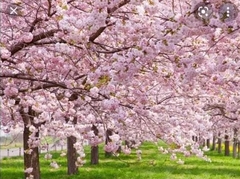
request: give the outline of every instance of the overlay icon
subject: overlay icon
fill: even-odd
[[[204,2],[200,2],[202,3],[199,3],[195,6],[194,11],[195,17],[200,20],[207,21],[211,18],[213,13],[212,6],[210,3]]]
[[[18,4],[13,3],[9,4],[7,9],[7,13],[12,16],[20,16],[23,14],[21,13],[22,7]]]
[[[225,3],[221,5],[219,9],[219,13],[220,19],[224,22],[231,21],[235,19],[238,15],[239,10],[238,9],[233,3],[229,2],[227,3]]]

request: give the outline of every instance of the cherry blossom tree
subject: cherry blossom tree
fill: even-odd
[[[99,143],[106,141],[105,133],[109,128],[114,131],[104,149],[108,152],[116,152],[123,141],[135,140],[135,147],[139,146],[142,141],[149,140],[157,142],[158,138],[177,146],[175,152],[182,152],[186,154],[194,153],[205,160],[209,160],[200,149],[198,144],[191,140],[192,135],[200,135],[204,138],[209,138],[212,125],[211,116],[207,111],[214,109],[224,118],[234,119],[239,128],[239,91],[240,39],[239,32],[240,17],[225,23],[218,13],[218,9],[222,2],[218,0],[210,1],[215,15],[208,21],[202,21],[196,18],[194,14],[197,1],[185,0],[181,1],[133,0],[86,0],[82,1],[72,0],[44,0],[38,1],[20,0],[12,1],[19,9],[18,16],[10,15],[8,11],[11,4],[7,1],[3,0],[1,4],[3,8],[1,12],[2,25],[1,30],[1,65],[2,69],[0,74],[1,84],[1,124],[7,132],[17,125],[24,127],[25,170],[27,178],[40,179],[40,169],[38,159],[38,147],[46,147],[40,140],[49,135],[56,136],[60,139],[68,138],[69,146],[73,152],[69,174],[76,173],[78,167],[85,163],[84,144],[86,139],[95,151]],[[123,146],[124,153],[130,153],[130,148]],[[240,7],[240,1],[232,0],[236,6]],[[138,158],[141,159],[141,151],[137,151]],[[182,159],[178,159],[177,163],[183,163]],[[33,158],[35,167],[30,163]],[[224,108],[219,104],[224,103]],[[52,166],[58,166],[54,162]]]

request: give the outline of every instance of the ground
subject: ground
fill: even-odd
[[[230,156],[227,157],[217,153],[216,151],[211,151],[207,153],[212,160],[211,164],[196,157],[190,157],[186,158],[179,156],[185,161],[185,165],[180,165],[170,159],[169,155],[161,154],[153,144],[149,143],[145,143],[141,148],[142,152],[142,160],[138,161],[134,150],[131,155],[127,156],[123,154],[117,157],[113,156],[109,158],[105,158],[102,148],[100,146],[100,164],[94,166],[89,164],[89,149],[87,149],[87,157],[86,155],[87,163],[79,169],[79,174],[72,176],[68,176],[66,173],[66,158],[60,157],[60,153],[53,152],[53,159],[60,165],[60,169],[54,169],[50,167],[50,160],[44,159],[44,154],[41,154],[41,174],[43,179],[240,179],[240,159],[234,159]],[[12,158],[5,158],[0,161],[1,165],[1,179],[23,179],[23,159],[20,157],[14,157]]]

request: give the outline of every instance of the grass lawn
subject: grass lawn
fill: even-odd
[[[141,161],[138,161],[134,150],[131,155],[127,156],[122,154],[118,157],[105,158],[104,153],[101,146],[100,155],[100,161],[99,165],[90,165],[88,160],[86,164],[81,168],[79,170],[79,174],[73,176],[69,176],[66,174],[67,168],[65,157],[60,157],[60,153],[53,153],[53,160],[57,161],[60,166],[60,169],[54,169],[50,167],[50,161],[44,159],[43,153],[41,156],[41,173],[42,179],[114,179],[240,179],[240,159],[234,159],[230,156],[226,157],[215,152],[210,152],[206,153],[212,158],[212,163],[208,163],[196,157],[182,158],[185,162],[184,166],[170,160],[169,155],[160,154],[157,149],[153,144],[147,143],[140,148],[143,152]],[[13,157],[11,158],[5,158],[0,161],[1,171],[0,178],[3,179],[23,179],[23,159],[20,157]],[[85,159],[89,159],[89,149],[87,149],[87,155]]]

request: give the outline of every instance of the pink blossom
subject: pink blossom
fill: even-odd
[[[178,164],[183,165],[184,163],[184,161],[180,159],[177,161]]]
[[[76,166],[80,166],[79,167],[83,166],[86,162],[87,161],[82,158],[82,157],[78,157],[76,163],[75,161]]]
[[[50,164],[51,167],[57,169],[59,168],[59,166],[56,161],[52,161]]]
[[[29,43],[33,40],[33,34],[29,32],[30,33],[25,33],[22,38],[24,42]]]
[[[136,153],[139,161],[140,160],[142,159],[141,155],[142,157],[142,151],[141,150],[137,150]]]
[[[51,159],[52,159],[52,155],[49,153],[45,154],[45,157],[44,158],[48,160]]]
[[[26,179],[34,179],[34,176],[33,175],[29,175]]]
[[[32,125],[29,127],[29,131],[34,132],[36,132],[37,129]]]
[[[104,107],[109,110],[113,111],[116,110],[119,104],[118,100],[116,99],[105,99],[103,102],[103,107]]]
[[[117,143],[120,139],[120,136],[118,134],[114,134],[108,137],[113,141],[111,142],[113,142]]]
[[[23,172],[28,173],[32,173],[33,169],[32,167],[28,168]]]
[[[177,158],[176,154],[174,153],[173,153],[170,158],[172,159],[170,160],[176,160]]]
[[[105,144],[104,150],[107,152],[116,152],[117,151],[119,147],[116,143],[112,142],[108,142],[106,146]]]
[[[60,156],[62,157],[66,156],[66,153],[65,152],[61,152]]]
[[[8,59],[11,55],[11,53],[8,49],[4,48],[0,48],[1,56],[1,58],[6,59]]]
[[[89,139],[89,143],[91,146],[95,146],[99,145],[102,141],[98,136],[94,136],[96,137],[91,137],[93,138]]]
[[[32,149],[28,149],[24,151],[24,153],[29,154],[31,154],[33,150]]]
[[[202,150],[205,151],[205,152],[211,150],[206,146],[204,146]]]
[[[18,94],[18,89],[17,88],[12,86],[7,86],[9,87],[5,88],[4,93],[5,95],[10,97],[15,96]]]
[[[95,121],[95,116],[93,114],[89,114],[87,117],[87,121],[90,123],[94,123]]]
[[[123,146],[122,149],[123,153],[127,155],[131,154],[131,148],[127,147],[128,146]]]
[[[165,151],[163,150],[165,149],[161,146],[157,148],[159,149],[158,150],[161,152]]]
[[[99,91],[100,90],[96,87],[94,87],[90,89],[90,93],[95,96],[97,96]]]

